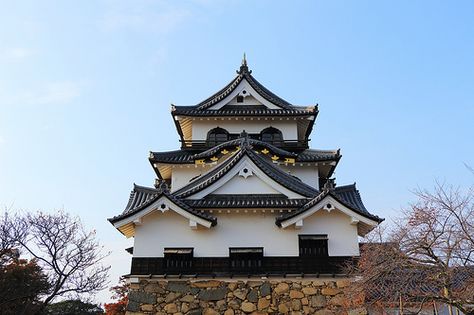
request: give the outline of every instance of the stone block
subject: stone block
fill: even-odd
[[[340,289],[332,288],[323,288],[322,290],[321,288],[321,293],[324,295],[330,296],[334,296],[340,293],[341,291]]]
[[[174,301],[178,298],[182,296],[182,294],[180,293],[171,292],[167,294],[165,298],[165,303],[170,303]]]
[[[127,311],[136,312],[140,311],[140,303],[135,301],[130,301],[129,299],[129,301],[126,308]]]
[[[219,315],[219,312],[215,311],[214,309],[208,308],[207,309],[206,308],[202,314],[205,315]]]
[[[351,284],[350,280],[346,279],[344,279],[336,281],[336,286],[339,288],[343,288],[347,287]]]
[[[318,290],[316,288],[312,287],[304,287],[302,290],[303,294],[308,295],[313,295],[317,294]]]
[[[220,300],[225,298],[227,292],[227,288],[217,288],[219,289],[201,290],[199,293],[197,297],[199,300],[206,301],[215,301]]]
[[[315,308],[320,308],[325,307],[327,303],[326,298],[325,296],[321,295],[315,295],[311,296],[311,306]]]
[[[286,283],[280,283],[275,287],[274,291],[275,293],[280,295],[289,291],[289,285]]]
[[[289,309],[285,303],[282,303],[278,305],[278,310],[279,314],[287,314],[289,311]]]
[[[186,282],[182,281],[169,281],[166,286],[166,290],[174,292],[186,293],[190,291],[190,287]]]
[[[302,292],[295,290],[291,290],[289,295],[290,295],[291,300],[292,299],[300,299],[304,297],[304,294]]]
[[[140,291],[131,291],[129,294],[129,301],[131,301],[146,304],[154,304],[156,300],[156,295],[153,293],[146,292]]]
[[[172,314],[178,312],[178,308],[176,304],[172,303],[168,304],[166,304],[164,308],[165,312],[169,314],[171,313]]]
[[[144,305],[140,305],[142,306],[140,307],[142,311],[150,312],[154,310],[154,306],[151,304],[142,304]]]
[[[271,294],[271,286],[269,282],[264,282],[260,287],[260,296],[266,296]]]
[[[224,313],[224,315],[234,315],[235,314],[233,309],[227,309]]]
[[[228,285],[228,287],[230,291],[234,291],[236,288],[237,290],[238,284],[237,282],[230,282]]]
[[[250,302],[254,303],[258,301],[258,289],[256,288],[252,289],[247,295],[247,300]]]
[[[248,302],[243,302],[241,305],[241,310],[246,313],[250,313],[256,310],[258,308],[255,305],[255,304]]]
[[[246,289],[238,289],[233,292],[234,296],[242,300],[245,300],[247,296],[248,290]]]
[[[262,310],[267,308],[271,303],[271,301],[269,299],[265,298],[260,298],[259,300],[258,298],[258,302],[257,306],[258,310]]]
[[[179,300],[182,302],[190,303],[194,301],[195,299],[193,295],[186,295]]]
[[[291,307],[293,311],[297,311],[301,310],[302,306],[302,304],[300,300],[298,299],[293,299],[291,302]]]

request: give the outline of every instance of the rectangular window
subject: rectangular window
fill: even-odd
[[[192,267],[193,253],[193,248],[164,248],[164,267],[169,270],[184,271]]]
[[[300,257],[328,257],[328,239],[326,234],[316,234],[314,235],[299,235],[299,251]]]
[[[263,247],[230,247],[229,250],[230,266],[232,271],[237,272],[248,272],[257,270],[262,267],[263,253]]]

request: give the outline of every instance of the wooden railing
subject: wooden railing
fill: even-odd
[[[166,262],[165,258],[146,258],[136,257],[132,258],[131,275],[170,275],[174,274],[193,275],[203,274],[204,275],[261,275],[266,274],[273,275],[300,274],[344,274],[346,265],[354,262],[358,258],[348,256],[326,257],[262,257],[261,262],[251,268],[245,268],[232,266],[231,261],[228,257],[194,257],[190,262],[177,265]]]

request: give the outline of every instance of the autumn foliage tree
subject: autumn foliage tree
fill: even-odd
[[[126,312],[126,308],[128,301],[128,293],[129,289],[126,283],[124,278],[121,277],[118,285],[109,289],[112,293],[112,299],[116,300],[116,302],[110,303],[106,303],[104,306],[107,315],[124,315]]]
[[[445,304],[457,308],[465,314],[474,315],[474,190],[462,191],[455,187],[437,184],[434,191],[421,190],[416,192],[417,200],[405,213],[390,232],[384,242],[380,242],[380,236],[363,245],[358,266],[350,270],[358,279],[350,289],[354,295],[364,291],[367,304],[386,306],[391,305],[410,305],[421,308],[427,305]]]
[[[86,231],[78,218],[73,217],[63,211],[52,214],[42,212],[18,214],[10,217],[7,213],[0,217],[0,254],[14,253],[30,257],[31,261],[20,261],[14,266],[18,272],[20,267],[23,271],[29,270],[29,274],[24,274],[24,277],[37,278],[40,283],[47,285],[47,290],[37,290],[36,303],[39,310],[27,314],[43,313],[48,305],[55,299],[59,297],[76,297],[83,294],[93,294],[103,289],[107,286],[108,271],[110,267],[103,265],[103,260],[107,255],[95,239],[95,232]],[[21,297],[22,292],[10,291],[15,297]]]

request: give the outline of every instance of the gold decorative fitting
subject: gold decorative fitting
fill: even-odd
[[[195,165],[204,165],[205,164],[205,160],[203,159],[198,159],[200,160],[195,160]]]
[[[236,149],[237,151],[241,149],[240,146],[237,146]]]
[[[264,154],[268,154],[269,153],[269,149],[268,151],[266,148],[260,151]]]
[[[209,159],[214,162],[219,160],[218,159],[218,158],[214,156]]]
[[[295,159],[293,158],[285,158],[285,163],[290,163],[294,164],[295,163]]]
[[[270,158],[274,161],[275,161],[279,159],[279,157],[275,155],[274,155]]]
[[[224,155],[225,155],[229,153],[229,151],[225,149],[220,152]]]

